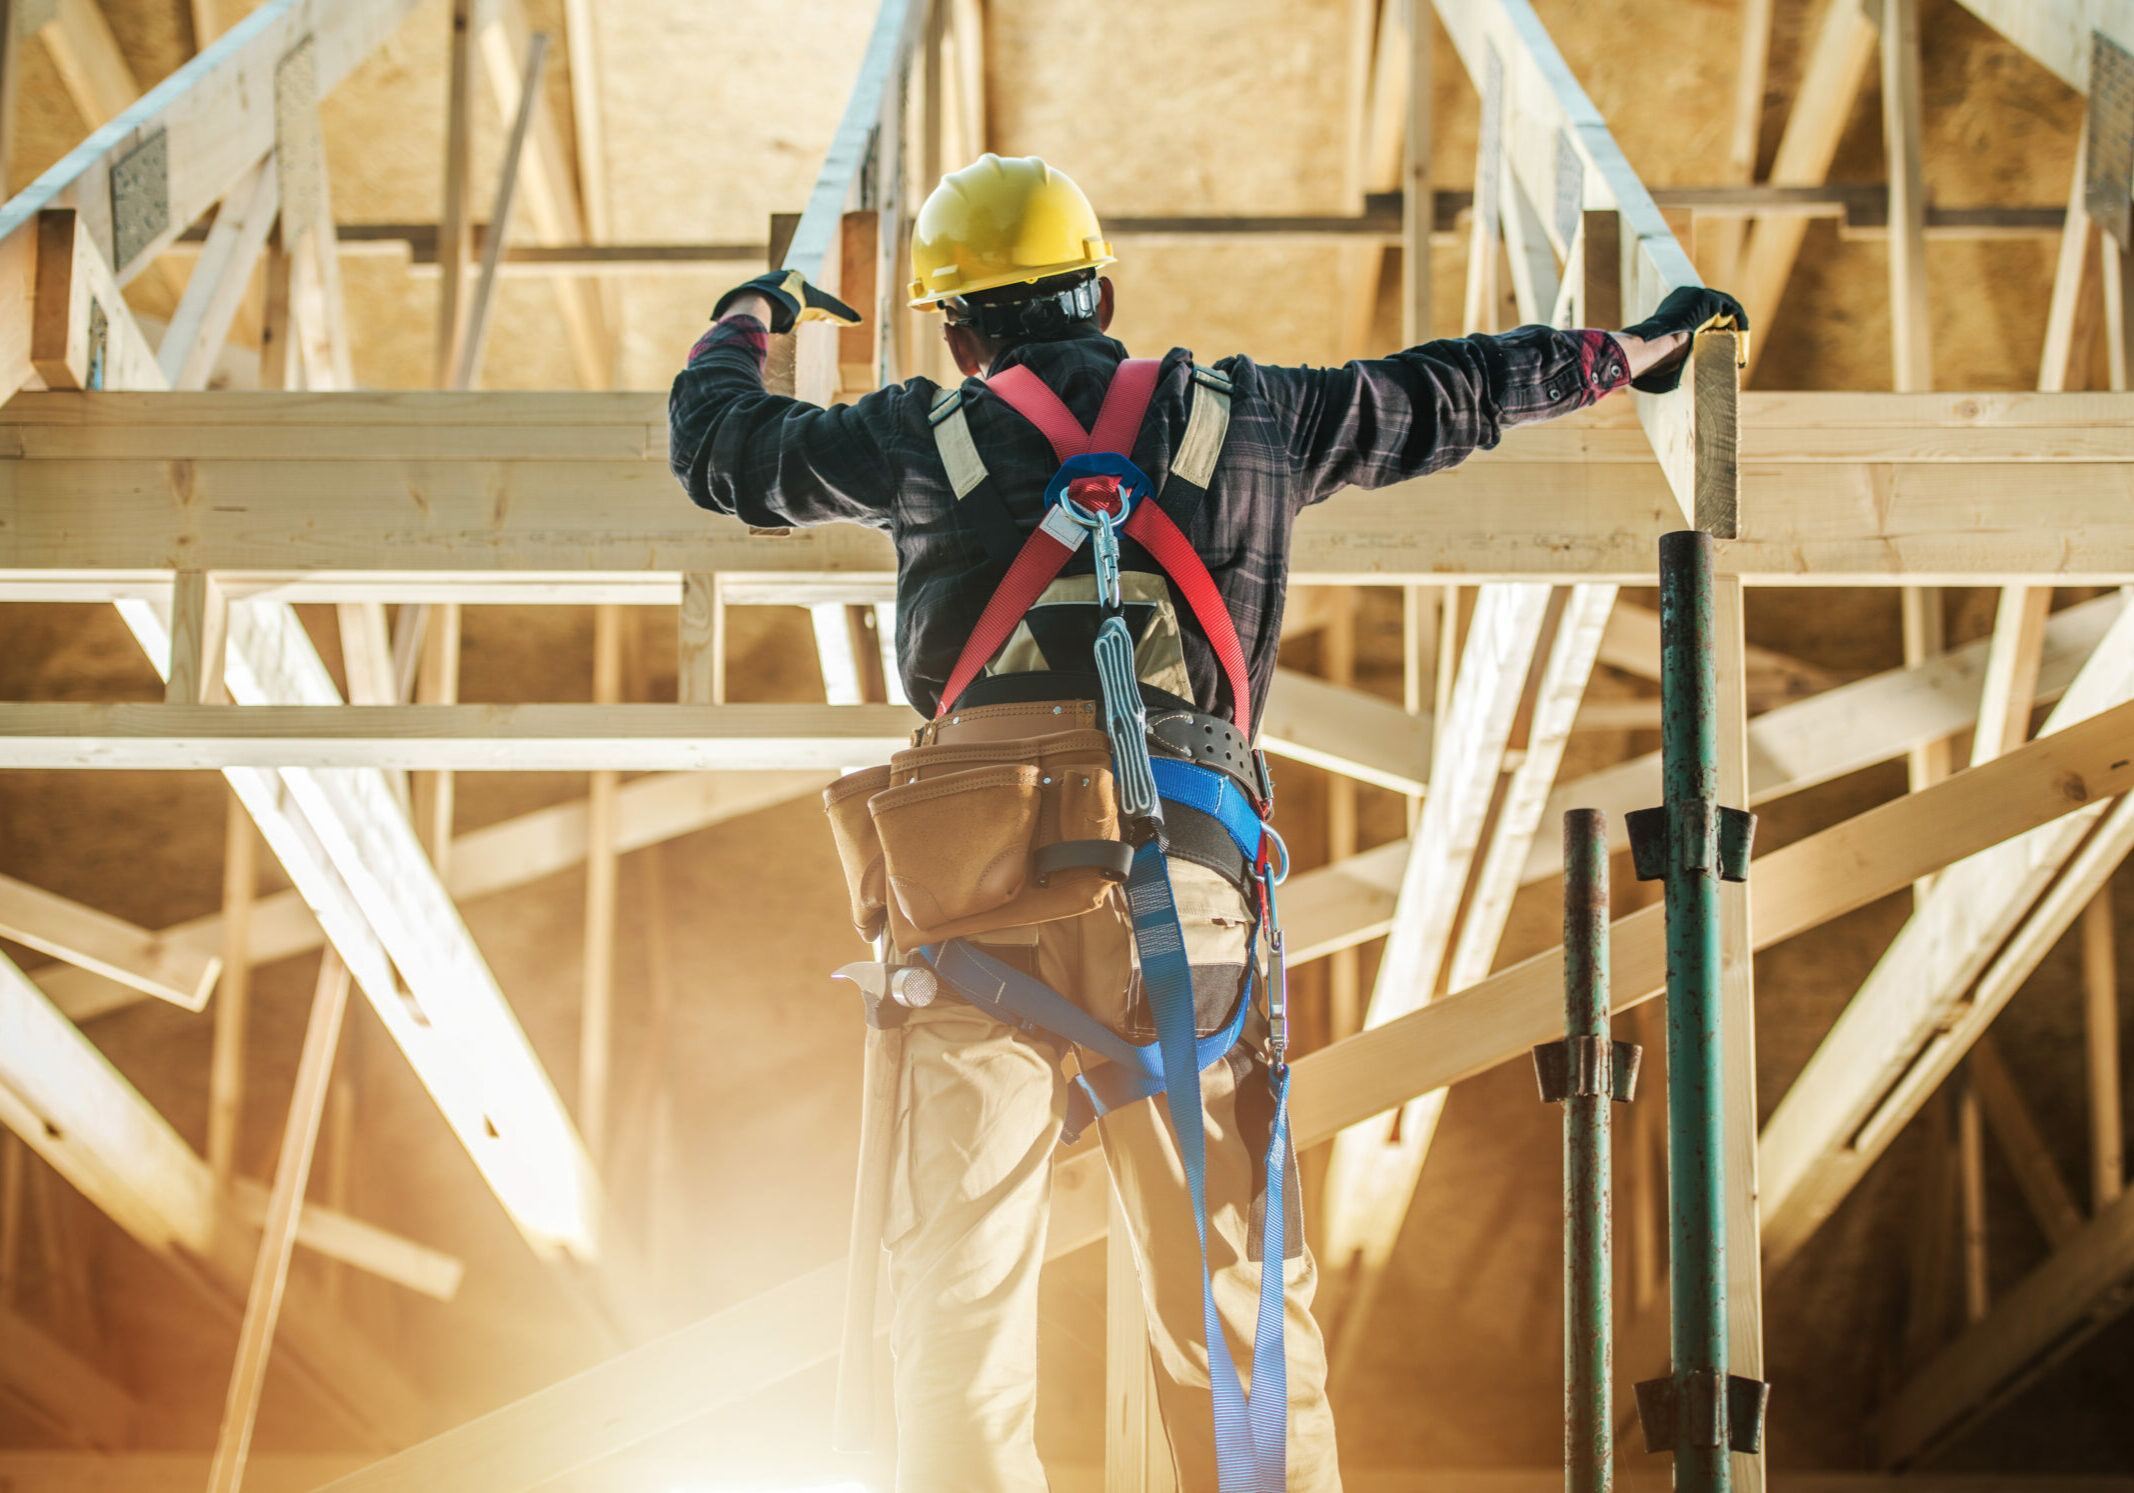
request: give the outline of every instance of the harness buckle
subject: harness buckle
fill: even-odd
[[[1274,890],[1278,880],[1263,850],[1258,871],[1262,920],[1269,946],[1269,964],[1266,988],[1269,1030],[1270,1068],[1276,1075],[1286,1070],[1286,1057],[1289,1035],[1284,938],[1278,915]],[[1286,873],[1286,847],[1283,858]]]
[[[1272,818],[1275,799],[1274,781],[1266,752],[1255,745],[1250,751],[1259,802],[1257,808],[1263,820]],[[1249,730],[1250,723],[1243,723],[1242,729]]]

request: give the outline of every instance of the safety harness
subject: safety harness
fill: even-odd
[[[970,436],[961,390],[946,394],[930,412],[936,441],[954,491],[1004,575],[978,619],[941,695],[939,716],[955,707],[1085,542],[1092,544],[1098,607],[1095,666],[1131,857],[1124,884],[1143,985],[1158,1035],[1153,1045],[1130,1044],[1042,981],[958,938],[916,952],[966,1002],[1025,1032],[1066,1042],[1102,1060],[1082,1067],[1071,1095],[1066,1139],[1108,1111],[1163,1093],[1177,1140],[1201,1242],[1204,1316],[1221,1493],[1279,1493],[1286,1485],[1286,1359],[1283,1334],[1288,1092],[1286,982],[1274,890],[1287,873],[1287,855],[1267,820],[1273,794],[1263,755],[1253,749],[1250,784],[1236,769],[1155,754],[1121,584],[1121,538],[1145,550],[1187,603],[1222,668],[1237,729],[1248,742],[1253,720],[1245,655],[1215,582],[1184,530],[1204,494],[1228,427],[1230,384],[1211,370],[1194,368],[1188,424],[1161,493],[1129,457],[1162,371],[1158,360],[1126,360],[1117,368],[1093,428],[1085,431],[1057,395],[1024,366],[1003,370],[986,386],[1047,436],[1061,465],[1046,486],[1042,521],[1025,538],[1000,500]],[[1266,1151],[1260,1246],[1262,1281],[1249,1393],[1239,1379],[1215,1303],[1207,1263],[1206,1143],[1199,1074],[1237,1046],[1260,978],[1256,948],[1263,930],[1270,950],[1265,980],[1273,1115]],[[1166,856],[1206,861],[1169,832],[1166,815],[1181,828],[1217,826],[1249,869],[1258,907],[1237,1007],[1223,1031],[1197,1037],[1193,981]],[[1174,732],[1152,736],[1161,751],[1179,751]]]

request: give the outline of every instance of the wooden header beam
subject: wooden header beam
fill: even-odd
[[[284,599],[414,597],[472,579],[614,586],[601,599],[674,599],[684,572],[799,583],[844,578],[879,588],[894,572],[886,537],[842,524],[769,539],[686,503],[666,466],[663,408],[657,395],[388,394],[21,395],[1,412],[0,503],[0,599],[111,599],[180,568],[231,572],[229,594],[301,581]],[[1748,398],[1741,537],[1721,547],[1721,569],[1757,584],[2121,583],[2134,579],[2134,511],[2125,503],[2125,463],[2134,459],[2134,395],[1784,395]],[[1296,583],[1422,584],[1504,578],[1651,583],[1655,539],[1680,519],[1640,437],[1607,410],[1511,435],[1501,448],[1420,483],[1344,496],[1301,516],[1292,557]]]

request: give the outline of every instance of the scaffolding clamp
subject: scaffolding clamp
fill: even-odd
[[[1718,1391],[1719,1374],[1709,1370],[1692,1370],[1683,1374],[1644,1381],[1635,1386],[1639,1417],[1648,1453],[1659,1454],[1686,1448],[1726,1445],[1731,1451],[1749,1454],[1761,1453],[1769,1386],[1764,1381],[1728,1374],[1723,1400]]]
[[[1607,1096],[1620,1103],[1633,1100],[1643,1049],[1637,1044],[1588,1035],[1568,1037],[1533,1047],[1532,1058],[1543,1103],[1559,1103],[1576,1096]]]
[[[1624,816],[1638,881],[1663,880],[1668,867],[1670,844],[1681,870],[1707,873],[1716,867],[1720,880],[1741,883],[1747,878],[1755,826],[1755,815],[1748,811],[1691,800],[1681,803],[1676,832],[1672,837],[1666,806],[1631,811]]]

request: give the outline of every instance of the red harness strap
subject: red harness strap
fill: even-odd
[[[1129,358],[1118,367],[1092,430],[1086,432],[1055,393],[1025,366],[1014,366],[989,380],[989,388],[1046,435],[1060,461],[1096,450],[1129,457],[1159,379],[1161,360]],[[945,714],[983,670],[1066,563],[1085,536],[1056,506],[1026,541],[979,618],[940,697],[937,715]],[[1183,595],[1224,671],[1232,695],[1235,720],[1241,730],[1251,730],[1249,673],[1234,624],[1206,565],[1182,531],[1151,497],[1140,502],[1120,530],[1147,550]],[[1101,492],[1080,490],[1108,480],[1089,477],[1069,489],[1084,506],[1116,507],[1116,482],[1109,504]]]

